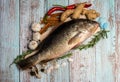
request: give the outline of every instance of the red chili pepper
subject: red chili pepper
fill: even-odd
[[[66,9],[73,9],[77,6],[74,4],[66,6]]]
[[[59,7],[54,7],[50,9],[47,13],[47,15],[51,15],[54,11],[65,11],[65,8]]]
[[[85,4],[85,6],[83,7],[87,8],[93,5],[91,4]]]
[[[66,9],[75,9],[76,5],[77,4],[73,4],[73,5],[66,6]],[[87,8],[91,6],[93,4],[85,4],[85,6],[83,7]]]
[[[75,9],[76,5],[77,4],[71,4],[73,5],[69,5],[65,7],[62,6],[61,8],[61,5],[59,5],[56,7],[51,8],[47,13],[47,16],[51,15],[53,12],[58,11],[64,11],[68,9]],[[93,4],[85,4],[85,6],[83,7],[87,8],[91,6]],[[46,18],[46,17],[45,16],[45,18]]]

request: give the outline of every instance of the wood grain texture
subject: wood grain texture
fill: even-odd
[[[119,0],[0,0],[0,65],[1,63],[0,70],[0,82],[120,82],[120,11],[119,6],[120,8],[120,4]],[[59,64],[63,63],[61,62],[66,62],[68,66],[64,67],[61,67],[57,70],[49,74],[42,74],[42,79],[36,79],[36,78],[29,75],[29,71],[28,70],[24,71],[19,70],[14,64],[10,69],[9,65],[18,54],[23,52],[27,50],[27,45],[31,39],[31,32],[30,27],[33,22],[39,22],[40,18],[51,8],[53,4],[60,4],[65,5],[72,4],[80,2],[86,2],[84,1],[90,2],[93,4],[91,8],[93,8],[98,11],[100,12],[101,16],[105,18],[109,23],[109,25],[107,29],[111,31],[109,32],[108,36],[108,39],[104,40],[102,40],[93,48],[85,50],[80,51],[78,50],[72,50],[73,56],[71,57],[75,60],[74,61],[70,63],[65,59],[66,60],[59,60]]]
[[[113,60],[112,58],[113,62],[112,65],[113,63],[113,68],[112,68],[114,75],[115,80],[116,82],[120,82],[120,4],[119,0],[116,0],[115,5],[115,12],[116,16],[115,14],[116,23],[115,26],[116,24],[116,29],[115,34],[116,32],[116,38],[115,43],[116,41],[115,47],[116,45],[115,50],[115,56],[113,56]]]
[[[114,0],[111,0],[107,1],[109,0],[103,1],[96,0],[98,1],[94,0],[94,1],[91,0],[89,1],[93,3],[93,8],[100,12],[101,13],[101,17],[103,17],[109,21],[109,28],[108,28],[110,31],[109,36],[107,40],[103,40],[96,45],[96,48],[93,48],[85,51],[81,51],[81,53],[78,51],[75,52],[73,58],[76,60],[72,63],[71,64],[71,68],[70,73],[71,71],[71,77],[74,77],[70,79],[72,80],[70,81],[75,82],[116,82],[112,68],[112,66],[111,62],[109,58],[110,58],[111,54],[115,56],[114,54],[115,52],[115,21],[114,4]],[[75,1],[75,3],[79,2],[79,0],[73,0]],[[74,1],[72,0],[70,0],[72,1]],[[103,2],[105,3],[102,3]],[[103,5],[105,6],[102,6]],[[79,62],[81,63],[78,63]]]
[[[63,62],[67,63],[67,66],[65,67],[60,67],[58,70],[54,71],[50,74],[49,75],[50,82],[69,82],[69,64],[67,60],[61,61],[61,59],[58,63],[61,65]],[[47,0],[46,8],[47,6],[46,10],[47,8],[47,12],[54,4],[56,4],[68,5],[68,0]],[[54,3],[53,4],[53,2],[54,2]]]
[[[44,13],[44,1],[42,0],[20,0],[20,50],[21,54],[22,52],[27,50],[28,49],[27,46],[30,41],[32,37],[31,24],[35,22],[39,22],[41,17],[43,17]],[[40,82],[40,81],[42,82],[46,82],[46,78],[44,75],[42,79],[37,79],[34,77],[33,77],[30,75],[28,70],[26,71],[20,71],[20,82],[31,82],[35,81],[36,82]]]
[[[15,67],[17,66],[13,65],[9,68],[9,66],[12,62],[15,57],[19,54],[19,0],[0,0],[0,82],[19,82],[19,70]]]
[[[73,82],[97,82],[95,81],[96,79],[96,64],[95,66],[96,62],[96,57],[95,48],[93,48],[89,49],[80,51],[78,50],[73,51],[73,57],[72,57],[74,60],[74,62],[70,63],[70,81]],[[75,3],[84,2],[85,1],[93,3],[93,1],[89,0],[69,0],[69,2],[70,4]],[[93,5],[94,7],[94,4]]]

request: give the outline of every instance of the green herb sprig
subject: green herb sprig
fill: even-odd
[[[102,39],[108,38],[107,37],[107,32],[108,32],[110,31],[102,30],[100,31],[93,36],[92,40],[87,43],[88,44],[83,44],[78,47],[79,50],[87,49],[93,47]]]
[[[15,63],[15,64],[21,60],[23,60],[25,56],[33,52],[33,50],[27,50],[27,51],[22,53],[22,54],[17,56],[14,60],[13,63]]]
[[[63,56],[58,58],[59,59],[64,59],[64,58],[72,56],[72,53],[69,53]]]

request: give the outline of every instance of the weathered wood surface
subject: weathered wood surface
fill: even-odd
[[[120,8],[120,4],[119,0],[0,0],[0,66],[0,82],[120,82],[120,23],[120,11],[119,6]],[[79,2],[83,2],[84,1],[88,1],[92,3],[94,8],[101,13],[101,17],[103,17],[108,20],[109,24],[109,28],[106,28],[110,30],[110,31],[108,35],[108,39],[104,40],[101,40],[94,48],[86,50],[81,51],[77,50],[73,51],[74,56],[73,54],[72,58],[74,59],[74,62],[70,63],[65,60],[63,60],[67,62],[67,66],[66,67],[62,67],[48,75],[44,74],[42,74],[42,79],[36,79],[35,77],[31,77],[28,73],[28,71],[19,71],[15,65],[14,65],[10,68],[9,69],[9,65],[17,55],[27,50],[27,45],[31,38],[31,32],[30,27],[33,22],[39,22],[40,18],[43,17],[44,13],[54,4],[61,4],[66,5],[75,3]],[[60,59],[59,63],[63,62]]]
[[[0,0],[0,82],[19,82],[19,71],[14,64],[10,69],[9,66],[12,62],[14,58],[18,55],[19,55],[19,0]]]

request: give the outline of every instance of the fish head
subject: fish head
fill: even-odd
[[[100,26],[98,22],[94,21],[88,21],[88,22],[86,26],[87,31],[93,34],[97,32],[95,31],[98,31],[98,28],[100,30],[99,26],[100,28]]]
[[[93,34],[96,33],[96,32],[99,28],[100,26],[98,22],[90,20],[84,19],[79,19],[74,21],[78,21],[75,23],[75,27],[76,31],[78,31],[82,33],[89,33]]]

